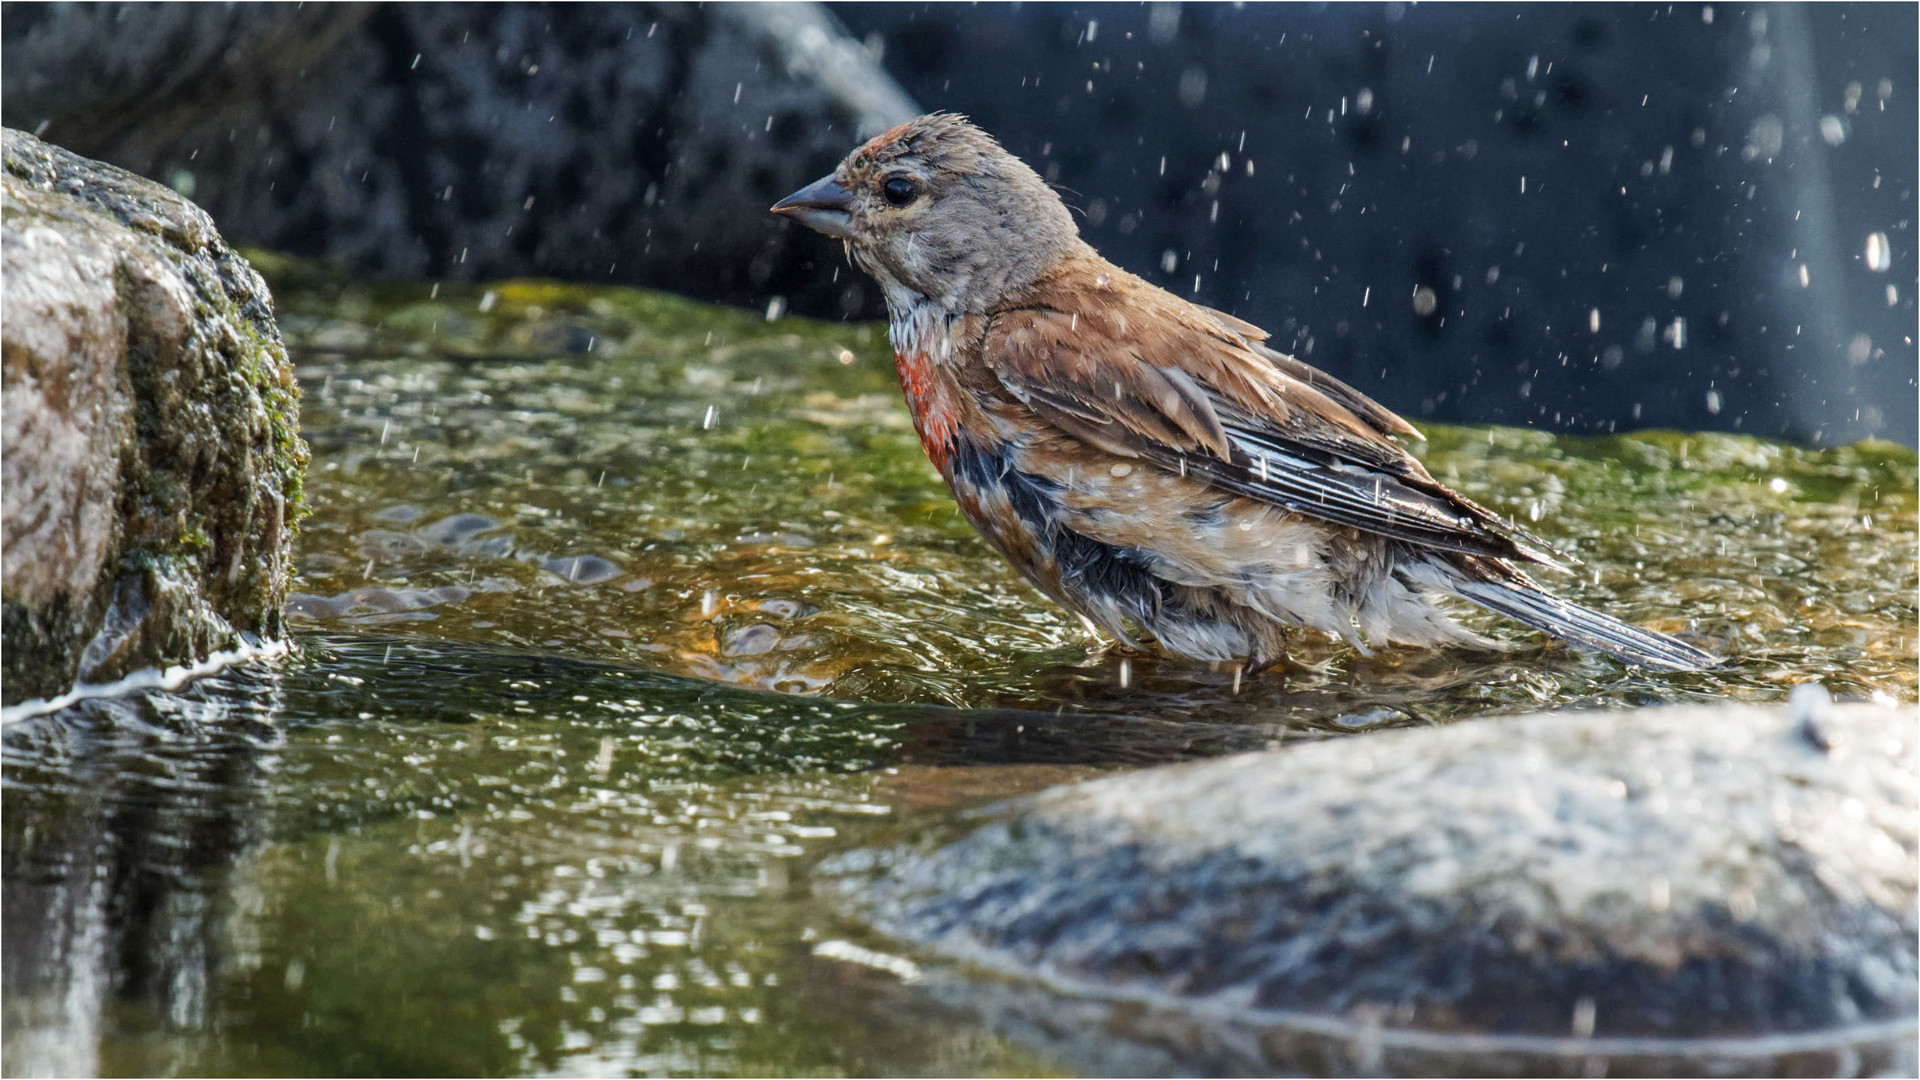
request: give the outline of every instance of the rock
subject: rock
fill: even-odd
[[[886,933],[1012,978],[982,981],[947,972],[942,996],[1019,1018],[1020,1030],[1100,1072],[1120,1070],[1108,1031],[1089,1036],[1085,1015],[1101,1003],[1148,1007],[1183,1020],[1136,1027],[1139,1032],[1178,1030],[1135,1061],[1199,1070],[1330,1069],[1566,1071],[1593,1057],[1660,1062],[1734,1061],[1731,1072],[1768,1071],[1797,1054],[1911,1068],[1916,1006],[1916,744],[1913,712],[1865,705],[1826,706],[1800,699],[1792,710],[1731,704],[1465,721],[1125,773],[1004,804],[916,846],[852,852],[824,863],[825,887]]]
[[[254,636],[277,636],[288,581],[292,521],[299,514],[306,449],[297,432],[298,392],[259,276],[225,244],[204,212],[164,187],[8,130],[0,138],[4,161],[0,256],[4,263],[4,700],[8,704],[64,692],[77,680],[102,683],[147,666],[190,662]]]
[[[820,5],[614,3],[602,5],[439,5],[381,4],[166,7],[73,6],[8,9],[0,118],[72,149],[174,184],[211,212],[234,241],[331,259],[390,276],[477,279],[535,275],[650,286],[762,308],[775,293],[819,314],[878,308],[877,294],[856,275],[825,272],[838,247],[766,214],[768,205],[829,169],[858,140],[919,111]]]

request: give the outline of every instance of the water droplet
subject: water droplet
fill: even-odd
[[[1866,240],[1865,259],[1869,269],[1876,272],[1885,272],[1891,267],[1891,254],[1889,241],[1885,232],[1873,232]]]

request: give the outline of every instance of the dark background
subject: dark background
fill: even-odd
[[[1804,440],[1915,439],[1915,8],[1911,5],[1690,5],[1032,5],[981,10],[919,5],[832,5],[853,32],[884,43],[883,66],[923,105],[967,112],[1069,193],[1087,238],[1110,258],[1168,288],[1262,324],[1302,356],[1416,418],[1487,421],[1583,432],[1649,425],[1790,435]],[[1876,273],[1864,261],[1869,235],[1889,237],[1891,269]],[[1432,311],[1414,305],[1417,287],[1432,291]]]
[[[1080,211],[1084,234],[1110,258],[1166,287],[1266,326],[1281,344],[1419,421],[1496,422],[1589,433],[1657,426],[1738,431],[1824,443],[1874,436],[1916,442],[1916,6],[1887,4],[1643,5],[705,5],[619,3],[599,5],[4,5],[4,123],[192,191],[232,239],[416,280],[534,275],[661,287],[716,301],[836,318],[878,318],[878,292],[845,267],[836,245],[764,214],[767,204],[827,170],[864,135],[922,108],[965,111],[1042,171]]]

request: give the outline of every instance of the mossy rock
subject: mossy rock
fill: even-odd
[[[206,213],[163,186],[5,129],[0,245],[7,285],[4,300],[4,702],[61,694],[77,681],[100,683],[149,666],[191,663],[214,651],[281,634],[294,524],[303,511],[302,480],[308,454],[298,432],[299,394],[261,277],[223,241]]]

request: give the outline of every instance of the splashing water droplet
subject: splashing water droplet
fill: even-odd
[[[1885,272],[1891,267],[1891,254],[1889,241],[1885,232],[1874,232],[1867,239],[1865,249],[1865,260],[1869,269],[1876,272]]]

